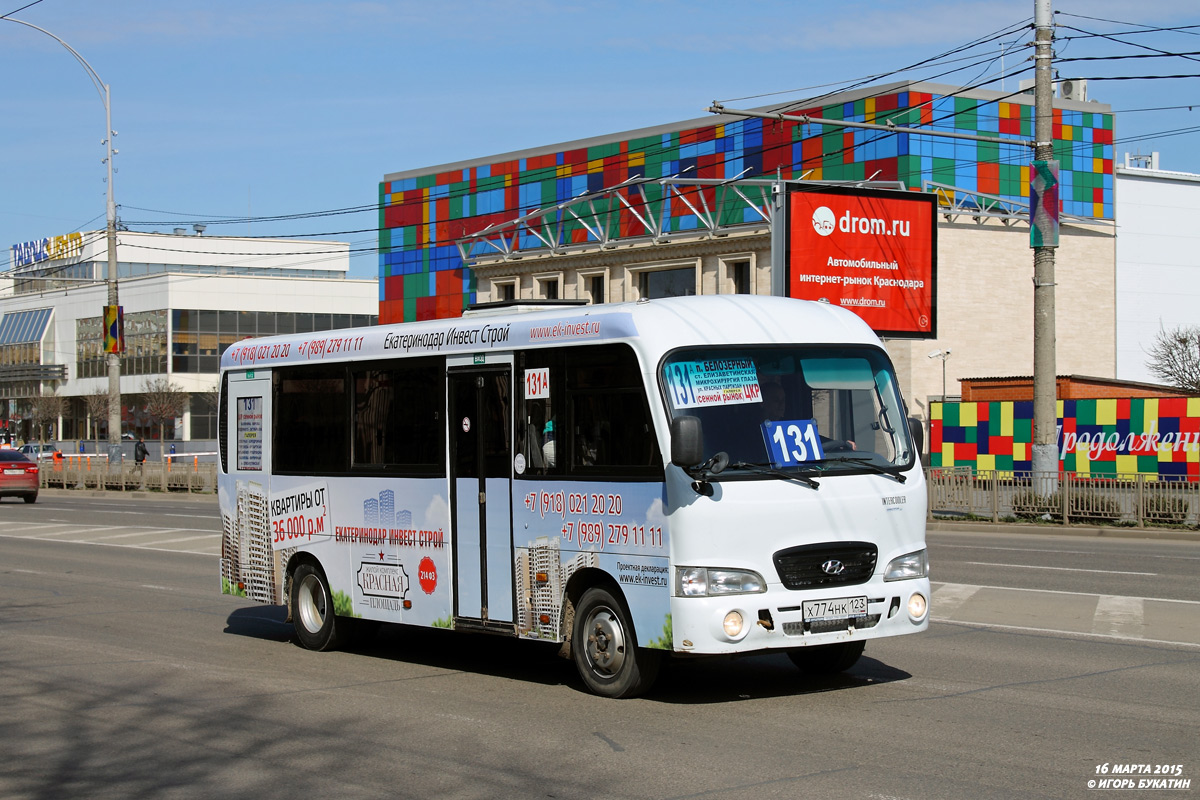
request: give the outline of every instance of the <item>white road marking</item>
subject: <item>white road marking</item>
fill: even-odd
[[[1093,622],[1093,632],[1100,634],[1141,639],[1145,629],[1144,602],[1143,598],[1103,595],[1099,599]]]
[[[1200,643],[1168,640],[1137,638],[1123,635],[1107,634],[1100,634],[1040,627],[1008,625],[995,623],[942,619],[935,617],[931,621],[947,624],[969,627],[975,627],[1049,634],[1086,638],[1104,638],[1121,640],[1143,644],[1161,644],[1194,648],[1200,648]]]
[[[215,540],[220,536],[215,531],[207,535],[178,538],[159,541],[154,543],[158,545],[166,545],[197,540]]]
[[[1046,589],[1037,589],[988,585],[980,585],[976,588],[1016,592],[1031,592],[1036,593],[1099,597],[1104,595],[1094,592],[1080,592]],[[1164,598],[1144,597],[1138,597],[1137,599],[1159,602],[1200,606],[1200,601]],[[931,584],[936,592],[938,586],[956,584],[943,584],[935,582]]]
[[[968,545],[945,543],[938,542],[937,548],[951,548],[1006,551],[1028,553],[1068,554],[1097,556],[1102,554],[1096,551],[1045,549],[1018,547],[1006,547],[975,545]],[[1139,553],[1137,558],[1164,558],[1174,560],[1200,560],[1200,556],[1171,555]]]
[[[979,590],[979,586],[959,584],[942,584],[936,587],[933,592],[932,607],[945,614],[950,613],[959,608]]]
[[[42,524],[34,524],[34,525],[22,527],[3,527],[3,530],[7,533],[20,533],[26,531],[44,531],[50,528],[64,527],[62,525],[54,524],[50,525]]]
[[[1156,576],[1159,573],[1092,569],[1072,568],[1048,566],[1042,566],[1015,564],[994,563],[988,562],[963,562],[972,565],[1013,568],[1024,569],[1035,569],[1065,571],[1119,575]]]
[[[91,529],[82,529],[79,531],[80,535],[88,536],[93,541],[103,541],[158,534],[167,534],[175,529],[161,528],[147,528],[141,530],[107,536],[95,537],[90,537]]]

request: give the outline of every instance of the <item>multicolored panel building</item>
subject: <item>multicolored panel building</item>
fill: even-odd
[[[1010,201],[1028,202],[1030,150],[1024,146],[749,118],[714,117],[586,140],[582,143],[536,148],[498,160],[463,161],[450,168],[419,169],[387,175],[379,185],[380,323],[457,316],[474,300],[476,284],[471,269],[464,264],[455,241],[587,193],[598,193],[632,178],[690,177],[716,179],[776,177],[820,181],[903,181],[906,187],[920,189],[924,180]],[[1033,131],[1032,96],[923,84],[900,83],[831,97],[817,105],[787,111],[832,119],[1031,139]],[[1054,142],[1060,170],[1062,212],[1069,215],[1113,219],[1113,115],[1100,105],[1096,112],[1055,109]],[[688,204],[666,195],[659,184],[643,184],[649,203],[664,203],[666,233],[699,229],[702,224]],[[579,244],[595,240],[587,227],[577,221],[565,226],[562,244]],[[745,206],[726,209],[723,224],[760,221],[759,212]],[[545,248],[546,244],[527,232],[517,243],[522,250]],[[627,209],[629,235],[640,229]],[[486,252],[487,244],[476,243],[472,254]]]
[[[1058,443],[1061,471],[1098,478],[1139,473],[1162,479],[1200,481],[1200,398],[1155,398],[1058,400]],[[969,467],[976,471],[1022,472],[1032,470],[1033,401],[1002,402],[931,403],[930,442],[930,465],[934,467]]]

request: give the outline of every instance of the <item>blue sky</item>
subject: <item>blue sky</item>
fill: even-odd
[[[906,67],[1033,17],[1034,0],[806,3],[657,0],[593,2],[524,1],[252,2],[173,0],[46,0],[19,11],[29,0],[0,0],[0,11],[46,29],[76,49],[111,87],[117,154],[114,187],[120,217],[136,230],[170,230],[175,222],[301,214],[374,205],[384,174],[698,117],[714,98],[744,108],[802,99],[870,76]],[[104,107],[82,67],[54,39],[19,24],[0,23],[0,246],[12,244],[104,225]],[[1161,151],[1163,169],[1200,173],[1200,132],[1140,138],[1200,126],[1200,78],[1091,82],[1088,94],[1118,111],[1116,153]],[[1057,0],[1059,35],[1056,51],[1061,58],[1200,51],[1200,30],[1082,38],[1087,33],[1200,24],[1200,9],[1193,0]],[[286,236],[318,233],[368,249],[376,243],[374,210],[293,220],[209,225],[209,234]],[[1200,74],[1200,56],[1062,63],[1061,76]],[[994,61],[937,80],[962,86],[993,74],[1000,89],[1001,41],[972,53],[995,52]],[[1030,49],[1015,45],[1004,56],[1005,88],[1013,90]],[[376,277],[377,256],[365,251],[350,262],[355,277]],[[886,80],[931,78],[933,71],[917,69]],[[1022,32],[1001,40],[1010,43],[1031,38]]]

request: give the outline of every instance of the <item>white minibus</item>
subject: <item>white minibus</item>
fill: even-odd
[[[636,696],[651,687],[663,657],[782,652],[808,673],[844,671],[857,661],[867,640],[926,630],[930,592],[925,539],[926,497],[923,475],[892,365],[878,338],[855,314],[831,305],[774,297],[724,295],[647,300],[625,304],[479,307],[458,318],[245,340],[222,354],[219,414],[223,592],[286,606],[300,644],[315,650],[333,649],[383,622],[438,627],[559,643],[590,691],[609,697]]]

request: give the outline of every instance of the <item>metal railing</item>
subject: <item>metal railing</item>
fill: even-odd
[[[1165,480],[1142,474],[1119,474],[1100,477],[1070,473],[1045,473],[975,470],[971,467],[933,468],[926,468],[929,518],[948,516],[1006,522],[1109,525],[1131,527],[1164,526],[1184,528],[1200,528],[1200,481]],[[110,466],[103,456],[69,456],[59,460],[41,462],[40,483],[42,487],[120,491],[155,490],[166,492],[215,493],[218,464],[201,461],[191,454],[139,465],[128,461]]]
[[[45,488],[94,489],[118,491],[156,490],[166,492],[211,493],[216,491],[217,463],[201,462],[194,454],[167,456],[161,463],[147,462],[140,464],[124,461],[110,465],[105,457],[94,455],[68,456],[52,461],[40,462],[40,485]]]
[[[1045,473],[974,470],[970,467],[926,468],[930,517],[951,515],[996,521],[1016,521],[1125,526],[1142,528],[1153,525],[1194,528],[1200,526],[1200,481],[1168,480],[1145,474],[1082,475],[1078,473]]]

